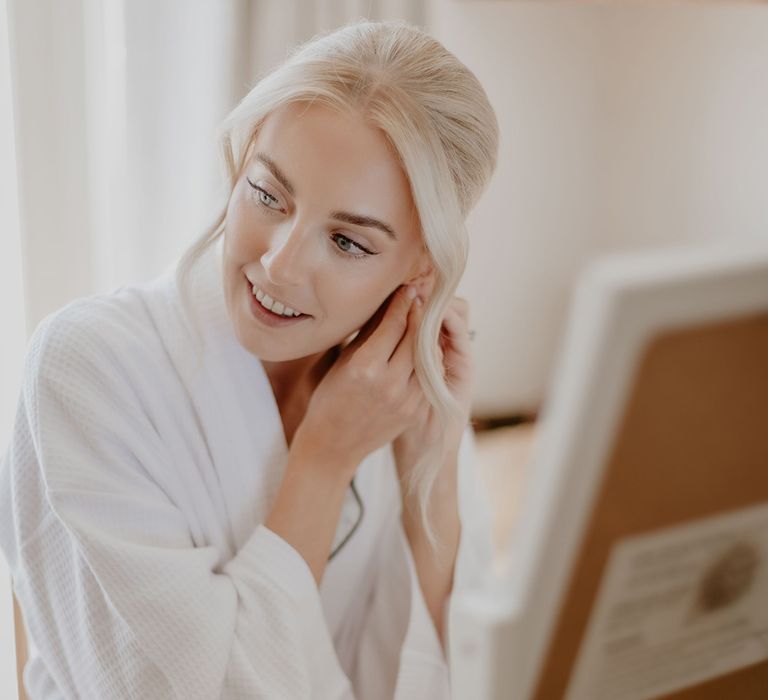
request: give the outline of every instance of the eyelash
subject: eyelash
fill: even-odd
[[[362,260],[374,255],[379,254],[368,250],[351,239],[339,233],[334,233],[330,238],[334,240],[335,235],[347,241],[365,252],[361,254],[346,253],[336,245],[333,246],[334,251],[339,255],[345,259]],[[264,195],[276,203],[276,198],[260,187],[256,185],[248,178],[246,179],[253,190],[258,203],[262,208],[273,214],[279,212],[265,204],[261,199],[260,194]]]

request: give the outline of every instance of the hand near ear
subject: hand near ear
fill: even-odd
[[[469,335],[469,308],[466,299],[454,296],[444,311],[439,338],[439,345],[442,357],[444,378],[451,393],[463,408],[462,418],[446,428],[443,447],[446,457],[457,454],[459,445],[470,416],[474,370]],[[423,394],[416,420],[392,442],[399,475],[402,480],[420,457],[439,440],[437,420],[432,407]],[[433,284],[430,277],[418,286],[419,294],[424,301],[423,306],[414,305],[412,323],[421,324],[426,306],[431,296]]]

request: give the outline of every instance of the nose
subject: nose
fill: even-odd
[[[306,282],[307,277],[311,246],[307,237],[308,227],[301,227],[297,221],[293,226],[279,227],[273,235],[268,249],[261,257],[260,261],[270,281],[276,286],[291,286]]]

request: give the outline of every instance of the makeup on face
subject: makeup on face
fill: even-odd
[[[409,271],[419,238],[413,219],[413,204],[408,181],[383,134],[359,119],[346,119],[317,105],[288,105],[273,112],[259,131],[249,165],[228,205],[225,234],[230,245],[230,271],[235,281],[232,313],[240,316],[240,343],[272,358],[301,351],[322,350],[338,342],[338,338],[364,323],[367,309]],[[271,332],[314,319],[310,334],[288,347],[275,336],[274,349],[269,339]],[[290,307],[272,306],[269,296]],[[291,317],[291,310],[303,313]],[[311,308],[317,316],[303,311]]]

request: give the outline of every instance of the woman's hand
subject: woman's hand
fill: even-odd
[[[336,458],[340,469],[355,468],[364,457],[393,440],[417,419],[422,404],[423,394],[414,370],[413,351],[417,326],[413,319],[415,306],[407,294],[408,287],[400,287],[386,301],[347,346],[343,348],[333,366],[329,369],[312,394],[304,418],[295,436],[300,440],[307,439],[327,457]]]
[[[454,297],[447,307],[443,317],[439,340],[439,345],[447,387],[463,409],[461,417],[446,429],[443,446],[443,453],[445,460],[456,455],[465,429],[469,422],[474,372],[468,326],[469,320],[469,306],[464,298]],[[437,419],[429,402],[423,397],[414,420],[392,443],[399,476],[402,481],[419,458],[439,440]],[[417,306],[414,321],[418,329],[423,316],[423,306]],[[419,290],[420,296],[427,298],[431,291],[431,283]]]

